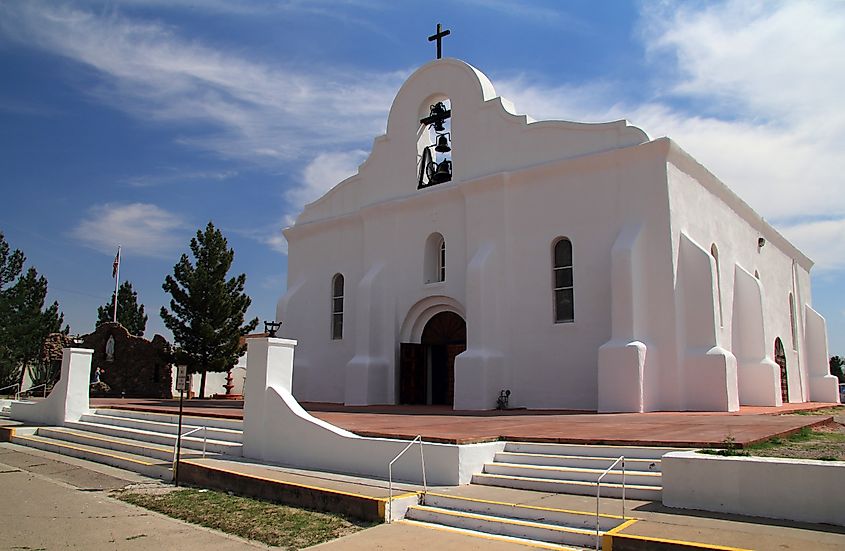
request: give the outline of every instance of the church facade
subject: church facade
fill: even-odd
[[[349,404],[442,404],[460,410],[492,409],[505,393],[510,407],[616,411],[736,411],[740,405],[778,406],[785,402],[838,401],[836,378],[828,374],[825,320],[811,307],[810,260],[716,178],[668,138],[652,139],[625,121],[596,124],[533,120],[516,112],[480,71],[456,59],[439,59],[419,68],[401,87],[390,110],[386,134],[375,139],[370,156],[353,175],[310,204],[284,233],[289,243],[287,290],[276,308],[287,337],[298,340],[292,393],[300,400]]]

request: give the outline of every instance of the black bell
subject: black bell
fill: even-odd
[[[445,104],[442,102],[438,102],[435,104],[430,106],[430,115],[420,120],[421,124],[428,125],[432,125],[436,132],[441,132],[446,131],[443,122],[451,116],[451,110],[446,108]]]
[[[446,134],[442,134],[438,136],[437,146],[433,149],[438,152],[442,153],[446,153],[451,151],[451,147],[449,146],[448,139]]]
[[[451,168],[451,161],[445,160],[437,165],[437,169],[433,175],[430,179],[431,184],[438,184],[448,182],[452,179]]]

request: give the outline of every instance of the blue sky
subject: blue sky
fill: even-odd
[[[246,272],[253,316],[271,320],[286,280],[285,243],[280,231],[306,204],[352,172],[384,129],[389,106],[404,78],[435,55],[426,39],[439,21],[453,32],[444,42],[445,55],[463,59],[489,75],[498,92],[531,117],[587,121],[627,119],[655,137],[670,135],[814,260],[813,304],[828,320],[831,354],[845,354],[845,155],[845,111],[840,102],[845,83],[845,2],[635,2],[470,0],[431,2],[357,0],[249,2],[215,0],[31,1],[0,2],[0,230],[50,282],[50,300],[58,300],[74,333],[93,330],[97,306],[109,301],[113,286],[111,263],[118,243],[124,248],[121,276],[133,283],[150,316],[147,334],[166,333],[157,311],[168,299],[160,287],[195,231],[211,219],[224,232],[236,253],[233,273]]]

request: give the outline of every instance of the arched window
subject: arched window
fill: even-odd
[[[331,339],[338,340],[342,339],[343,331],[344,289],[344,278],[342,274],[338,273],[332,279],[332,320]]]
[[[572,244],[568,238],[560,238],[555,243],[553,249],[553,283],[555,323],[574,322],[574,314]]]
[[[439,281],[445,281],[446,269],[446,258],[445,239],[441,239],[439,248],[438,263],[438,275]]]
[[[446,269],[446,249],[444,237],[439,233],[435,232],[430,235],[426,241],[424,263],[424,282],[427,284],[445,281]]]
[[[793,294],[789,292],[789,304],[790,324],[792,340],[792,344],[793,350],[798,350],[798,342],[797,333],[796,316],[794,300]]]
[[[711,254],[715,261],[716,269],[717,295],[719,311],[719,316],[720,326],[723,326],[722,294],[721,291],[721,278],[719,257],[718,249],[714,242],[711,246]]]

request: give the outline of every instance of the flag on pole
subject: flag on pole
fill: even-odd
[[[117,275],[119,269],[120,259],[120,249],[119,247],[113,263],[113,272],[112,276],[114,279]]]

